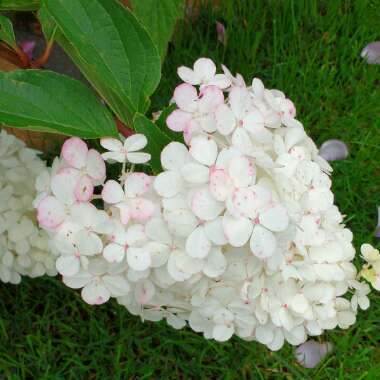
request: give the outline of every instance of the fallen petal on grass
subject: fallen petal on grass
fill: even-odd
[[[223,23],[222,23],[218,21],[216,23],[216,29],[218,41],[225,45],[226,45],[227,41],[226,29]]]
[[[375,237],[380,238],[380,206],[378,206],[378,220],[376,228],[374,234]]]
[[[331,139],[324,142],[321,146],[319,152],[320,156],[324,158],[325,160],[330,161],[342,160],[348,157],[348,149],[345,143],[339,140],[335,139]]]
[[[333,350],[333,344],[329,342],[318,343],[318,342],[313,340],[309,340],[297,347],[295,351],[295,357],[299,364],[306,368],[312,368],[316,367],[323,358],[329,353]]]
[[[369,44],[363,49],[360,56],[366,60],[368,64],[380,64],[380,41],[376,41]]]

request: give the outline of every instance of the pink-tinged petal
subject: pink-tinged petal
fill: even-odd
[[[215,117],[218,131],[223,135],[229,135],[234,129],[236,125],[236,120],[234,115],[230,108],[225,104],[223,103],[216,108],[215,113]]]
[[[231,159],[228,166],[228,173],[232,181],[236,187],[246,187],[254,183],[256,174],[255,169],[252,163],[248,157],[242,156],[236,156]]]
[[[112,243],[111,243],[105,247],[103,251],[103,255],[106,260],[111,263],[117,262],[121,262],[125,256],[126,248],[118,244]]]
[[[39,225],[43,228],[49,229],[53,229],[59,226],[64,220],[66,216],[65,209],[63,205],[55,197],[49,196],[42,200],[39,204],[37,208],[37,218]]]
[[[274,234],[260,225],[256,225],[253,230],[252,235],[250,241],[250,247],[253,254],[257,257],[261,259],[265,259],[273,255],[277,247],[277,243]]]
[[[367,63],[372,64],[380,64],[380,41],[376,41],[369,44],[362,50],[361,55],[362,58],[366,59]]]
[[[118,152],[122,150],[123,149],[123,145],[121,141],[117,139],[108,137],[106,138],[102,138],[100,141],[101,146],[107,150],[108,150],[112,152]]]
[[[229,176],[228,175],[225,170],[221,169],[212,169],[209,180],[209,188],[211,193],[217,200],[221,201],[225,201],[231,193],[233,189],[233,186]]]
[[[131,217],[130,208],[126,203],[120,203],[115,206],[119,209],[120,215],[120,219],[121,223],[125,225],[128,224],[129,221]]]
[[[105,184],[102,191],[102,197],[105,202],[111,204],[115,204],[121,202],[125,197],[125,195],[123,190],[120,184],[114,180],[110,180],[105,183]]]
[[[80,261],[78,257],[71,255],[67,256],[61,256],[57,259],[56,264],[56,268],[58,272],[59,273],[64,276],[73,276],[77,274],[79,272],[80,268]]]
[[[219,87],[211,85],[209,85],[202,88],[200,92],[199,107],[200,112],[205,113],[215,110],[215,108],[224,103],[224,96],[222,91]]]
[[[319,151],[319,155],[325,159],[325,160],[330,161],[342,160],[348,157],[348,149],[345,143],[339,140],[333,139],[324,142],[321,146]]]
[[[91,305],[99,305],[104,303],[108,301],[110,297],[110,293],[106,287],[102,282],[98,283],[94,281],[82,288],[81,295],[82,297],[85,302]]]
[[[240,215],[249,218],[254,219],[257,213],[255,193],[249,188],[239,188],[234,191],[232,197],[232,201],[234,208],[234,214]]]
[[[193,70],[187,67],[183,66],[182,66],[177,69],[177,73],[180,78],[185,82],[192,85],[199,85],[200,83],[200,78],[197,76]]]
[[[260,210],[269,207],[270,204],[272,200],[272,196],[271,192],[267,189],[261,186],[254,185],[249,188],[254,192],[255,198],[255,209]]]
[[[236,247],[240,247],[247,243],[252,233],[253,226],[250,220],[246,218],[235,218],[227,213],[223,217],[223,227],[224,233],[228,241],[232,246]]]
[[[82,168],[86,165],[86,161],[88,150],[88,148],[85,142],[79,138],[73,137],[65,141],[62,147],[61,154],[65,161],[71,166],[78,169]]]
[[[129,162],[131,163],[138,164],[142,164],[146,163],[151,159],[151,155],[147,153],[139,152],[130,152],[132,153],[127,153],[126,157]]]
[[[124,188],[126,196],[132,198],[136,197],[141,196],[146,193],[149,189],[152,183],[152,178],[144,173],[136,172],[128,175],[125,181]]]
[[[146,146],[148,142],[146,136],[142,134],[134,134],[126,139],[124,143],[124,148],[126,152],[134,152],[142,149]]]
[[[378,220],[374,235],[376,236],[374,237],[380,238],[380,206],[378,206]]]
[[[153,214],[155,210],[155,205],[150,201],[144,198],[136,198],[130,201],[130,214],[133,219],[138,221],[141,222],[148,220]]]
[[[189,84],[185,83],[176,87],[173,98],[179,108],[184,111],[190,112],[194,112],[197,108],[197,104],[198,96],[196,88]]]
[[[192,117],[191,113],[183,111],[179,109],[175,110],[167,117],[166,122],[169,128],[170,129],[177,132],[184,131],[190,121],[191,121]]]
[[[149,280],[144,280],[135,285],[134,294],[137,303],[141,305],[148,304],[146,303],[150,302],[153,297],[155,293],[155,288],[153,283]]]
[[[90,178],[86,175],[83,175],[79,180],[75,188],[74,193],[77,201],[82,202],[86,202],[90,200],[93,194],[94,188]]]
[[[193,137],[203,131],[200,125],[197,121],[193,120],[191,120],[187,125],[185,129],[184,130],[184,135],[183,133],[184,140],[187,145],[190,145],[191,140]]]
[[[197,217],[203,220],[207,221],[215,219],[224,209],[224,203],[218,201],[213,197],[208,189],[204,187],[204,189],[199,190],[194,193],[191,199],[191,209]]]
[[[62,202],[69,205],[75,201],[75,190],[77,186],[78,182],[80,178],[80,173],[77,169],[71,168],[62,168],[57,174],[52,177],[51,184],[52,193]]]
[[[290,99],[286,98],[281,104],[281,109],[283,113],[283,117],[288,118],[294,118],[296,115],[296,109],[294,104]]]
[[[218,154],[218,148],[216,142],[210,137],[202,135],[194,137],[191,141],[189,151],[193,158],[202,164],[209,166],[214,164]]]
[[[207,58],[199,58],[194,64],[194,71],[197,77],[202,81],[206,82],[213,78],[216,72],[216,68],[215,64],[211,59]]]
[[[312,368],[316,367],[325,356],[333,350],[333,344],[329,342],[319,343],[313,340],[310,340],[297,347],[295,351],[295,355],[296,359],[303,367],[308,368]]]
[[[86,164],[87,173],[91,178],[95,180],[100,181],[104,179],[106,174],[106,169],[104,161],[100,153],[93,149],[90,149],[87,155]]]

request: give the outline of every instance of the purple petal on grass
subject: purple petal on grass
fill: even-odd
[[[328,161],[332,161],[341,160],[345,159],[348,155],[348,149],[345,143],[339,140],[333,139],[324,142],[321,146],[319,151],[319,155]]]
[[[313,340],[309,340],[296,348],[295,352],[295,356],[300,365],[304,366],[306,368],[313,368],[318,365],[321,360],[329,353],[333,350],[333,344],[329,342],[319,343]]]
[[[376,228],[374,234],[375,237],[380,238],[380,206],[378,206],[378,220]]]
[[[225,25],[218,21],[216,23],[216,29],[218,41],[220,41],[222,44],[226,45],[227,39],[226,30]]]
[[[36,42],[32,40],[26,40],[21,42],[20,41],[20,46],[23,51],[28,55],[29,59],[32,59],[33,57],[33,52],[35,48],[36,44]]]
[[[369,44],[362,50],[361,55],[366,60],[368,64],[380,64],[380,41],[376,41]]]

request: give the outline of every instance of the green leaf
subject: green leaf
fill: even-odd
[[[144,115],[137,113],[134,119],[133,126],[136,132],[144,134],[147,138],[148,142],[146,149],[151,155],[150,165],[155,175],[162,171],[160,159],[161,152],[166,145],[172,141],[166,134]]]
[[[132,0],[132,9],[136,16],[147,29],[158,48],[162,61],[166,54],[168,43],[171,39],[177,20],[183,16],[184,12],[184,0]]]
[[[117,136],[117,129],[111,114],[90,89],[80,82],[69,77],[45,70],[23,70],[6,73],[0,73],[0,123],[8,126],[28,129],[38,131],[55,132],[63,134],[85,138],[97,138],[107,136]]]
[[[36,10],[38,9],[40,5],[40,1],[38,0],[0,0],[0,11],[6,11],[10,10],[19,11],[29,11]]]
[[[6,43],[15,50],[17,47],[17,45],[13,28],[12,22],[6,17],[0,14],[0,40],[4,41]]]
[[[38,12],[38,18],[40,22],[46,41],[51,42],[54,38],[57,30],[57,26],[53,19],[48,12],[45,4],[42,4]]]
[[[48,12],[59,28],[55,38],[81,70],[89,81],[106,101],[123,122],[131,125],[135,112],[145,112],[149,104],[149,98],[156,88],[160,79],[160,59],[157,49],[148,33],[132,13],[115,0],[43,0]]]

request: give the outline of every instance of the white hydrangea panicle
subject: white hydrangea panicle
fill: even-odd
[[[49,173],[42,174],[37,182],[38,194],[35,202],[40,226],[49,232],[52,247],[57,254],[56,267],[69,287],[81,290],[83,299],[90,304],[101,304],[114,297],[133,314],[152,321],[165,320],[176,329],[188,325],[208,339],[225,341],[236,335],[248,341],[256,340],[272,350],[279,350],[285,342],[296,345],[335,327],[346,328],[354,324],[358,308],[368,309],[369,286],[360,281],[352,261],[355,253],[352,243],[352,233],[343,225],[343,217],[334,203],[329,174],[331,169],[297,119],[294,104],[280,91],[266,88],[258,77],[248,87],[241,75],[233,76],[226,67],[223,74],[216,74],[216,66],[210,59],[200,59],[190,68],[181,67],[177,72],[184,82],[175,89],[173,98],[177,108],[167,118],[168,128],[184,134],[185,144],[170,142],[161,153],[162,172],[155,177],[133,171],[133,164],[146,163],[150,156],[138,151],[146,146],[146,137],[136,134],[123,141],[107,138],[100,140],[107,153],[97,154],[78,138],[69,139]],[[377,255],[368,249],[363,253],[372,264],[362,270],[362,276],[377,284]],[[123,163],[121,175],[115,179],[106,178],[104,160]],[[94,206],[99,197],[104,202],[104,211]],[[348,292],[354,293],[350,300],[346,297]]]
[[[27,148],[23,142],[12,135],[8,134],[5,130],[1,130],[0,135],[0,280],[7,283],[18,284],[23,275],[33,278],[47,274],[51,276],[56,275],[55,258],[49,248],[48,239],[46,232],[38,228],[33,208],[33,202],[36,192],[34,185],[38,175],[47,171],[44,163],[38,156],[37,151]]]

